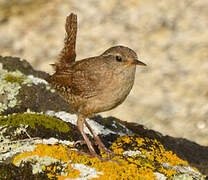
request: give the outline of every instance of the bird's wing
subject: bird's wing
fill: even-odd
[[[112,74],[112,72],[107,70],[106,64],[104,60],[103,62],[99,57],[91,57],[93,58],[88,58],[81,61],[78,61],[73,64],[67,68],[56,72],[56,73],[52,75],[48,81],[50,83],[54,85],[59,88],[60,87],[66,87],[70,89],[70,93],[75,94],[73,95],[80,96],[86,98],[92,97],[98,95],[106,85],[111,78]],[[105,83],[102,82],[104,81]]]
[[[77,15],[76,15],[72,13],[68,16],[67,15],[65,26],[66,36],[64,42],[64,47],[61,52],[58,58],[56,63],[55,64],[55,69],[56,71],[64,69],[67,65],[72,63],[75,61],[76,57],[76,49],[75,51],[76,43],[77,25]]]
[[[92,97],[97,95],[101,92],[103,88],[103,84],[102,82],[104,79],[104,77],[109,76],[107,77],[111,76],[106,74],[106,73],[110,74],[110,72],[103,71],[103,67],[104,69],[106,67],[104,62],[101,61],[100,62],[98,57],[93,57],[83,61],[77,62],[73,69],[71,90],[73,94],[82,96],[83,97],[87,98]],[[104,74],[105,72],[105,76]]]
[[[58,71],[51,76],[50,77],[47,81],[51,84],[55,86],[64,87],[68,87],[70,88],[72,84],[72,69],[70,68],[60,71]]]

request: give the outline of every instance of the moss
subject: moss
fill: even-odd
[[[17,82],[15,83],[19,83],[23,82],[23,78],[22,77],[18,77],[11,74],[8,74],[5,76],[5,80],[8,82],[13,83]]]
[[[10,126],[17,127],[21,125],[19,124],[28,125],[34,129],[38,126],[43,126],[54,131],[62,132],[64,133],[69,132],[70,128],[66,123],[56,118],[49,116],[41,114],[34,114],[27,113],[23,114],[16,114],[5,117],[0,116],[0,126],[8,125]]]

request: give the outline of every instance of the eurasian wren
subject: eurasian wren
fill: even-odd
[[[134,51],[127,47],[121,46],[115,46],[108,49],[105,52],[98,56],[88,58],[75,62],[76,54],[75,48],[77,28],[77,16],[72,13],[66,18],[65,31],[66,29],[66,35],[63,48],[57,61],[54,66],[56,71],[49,79],[48,82],[53,85],[58,92],[66,99],[70,107],[78,116],[77,124],[78,128],[84,139],[92,155],[97,155],[95,150],[91,142],[83,130],[84,123],[88,129],[89,129],[98,145],[99,149],[105,152],[110,153],[110,152],[101,141],[98,135],[95,134],[87,122],[85,117],[90,117],[95,114],[101,112],[113,109],[124,101],[132,88],[135,77],[136,65],[140,65],[145,66],[145,64],[137,59],[137,55]]]

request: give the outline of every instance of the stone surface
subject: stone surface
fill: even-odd
[[[208,147],[203,146],[182,138],[174,138],[170,136],[164,136],[160,133],[152,130],[147,129],[143,126],[136,123],[131,123],[122,121],[113,117],[103,118],[99,115],[87,120],[90,125],[102,139],[106,146],[118,155],[110,158],[115,161],[106,160],[101,162],[98,158],[89,157],[86,153],[88,150],[85,144],[79,143],[74,146],[74,142],[82,140],[76,126],[77,116],[71,113],[63,99],[48,86],[44,79],[48,77],[46,73],[33,70],[28,62],[19,58],[5,57],[0,57],[1,86],[6,83],[8,87],[12,84],[19,86],[18,93],[12,98],[16,98],[16,104],[9,108],[9,102],[2,101],[4,94],[0,90],[0,109],[1,113],[0,120],[0,165],[1,169],[0,178],[7,178],[31,177],[31,179],[42,179],[63,177],[74,178],[93,178],[106,179],[107,177],[116,178],[118,176],[127,177],[131,179],[137,177],[153,179],[155,176],[158,179],[165,179],[174,176],[175,180],[185,177],[200,179],[206,178],[200,173],[208,174]],[[12,93],[7,93],[6,96],[10,97]],[[101,153],[102,158],[107,156]],[[86,133],[91,137],[88,130]],[[33,88],[28,90],[29,86]],[[194,167],[198,168],[197,171]]]
[[[158,2],[157,0],[144,0],[138,1],[134,0],[126,1],[110,0],[104,1],[88,0],[83,2],[68,0],[63,1],[55,0],[51,1],[41,0],[34,1],[28,0],[19,1],[15,0],[10,1],[0,0],[0,54],[22,57],[30,61],[35,69],[39,69],[50,72],[53,70],[49,65],[54,62],[63,45],[64,34],[64,23],[66,15],[73,12],[78,14],[79,24],[77,43],[77,59],[98,55],[111,46],[122,44],[132,48],[139,54],[139,58],[149,65],[148,68],[137,71],[136,82],[132,92],[124,104],[112,111],[105,114],[115,116],[121,119],[142,123],[149,127],[169,135],[180,137],[188,138],[204,145],[208,145],[208,134],[207,130],[208,124],[208,108],[207,104],[208,98],[207,92],[208,62],[208,20],[208,1],[204,0],[197,1],[193,0],[176,1],[174,0],[162,0]]]

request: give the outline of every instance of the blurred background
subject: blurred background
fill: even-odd
[[[138,67],[137,71],[135,84],[131,93],[123,104],[111,111],[101,114],[104,116],[114,116],[123,120],[136,122],[158,131],[164,134],[179,137],[187,138],[203,145],[208,145],[208,0],[185,0],[181,1],[171,0],[130,0],[126,1],[112,0],[99,1],[97,0],[22,0],[0,0],[0,55],[5,56],[17,56],[28,60],[36,70],[41,70],[52,74],[53,70],[49,64],[53,64],[63,46],[65,17],[72,12],[78,14],[77,58],[77,60],[84,58],[101,54],[105,50],[110,47],[119,44],[127,46],[133,49],[137,52],[139,59],[149,65],[146,67]]]

